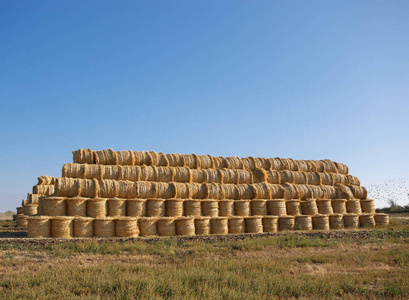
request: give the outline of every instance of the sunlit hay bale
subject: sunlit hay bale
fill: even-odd
[[[358,178],[354,176],[350,175],[346,175],[347,179],[347,183],[346,185],[360,186],[360,182]]]
[[[221,183],[222,181],[222,174],[220,170],[218,169],[207,169],[202,171],[205,173],[205,182],[210,183]]]
[[[249,182],[252,183],[263,183],[267,181],[268,174],[266,170],[262,169],[258,169],[250,171],[252,175],[253,182]],[[242,171],[246,171],[248,170],[244,170]]]
[[[262,219],[263,228],[263,232],[277,232],[278,228],[278,216],[263,216]]]
[[[184,165],[184,160],[182,155],[176,153],[174,154],[166,154],[166,157],[169,164],[169,166],[174,167],[183,167]]]
[[[296,216],[301,215],[301,213],[300,200],[296,199],[291,199],[293,200],[287,200],[286,203],[286,211],[288,215]]]
[[[344,225],[345,228],[353,228],[355,229],[359,227],[359,215],[357,214],[348,213],[343,215]]]
[[[165,215],[165,199],[148,199],[146,203],[146,213],[147,217],[164,217]]]
[[[29,204],[27,199],[23,199],[25,200],[22,200],[21,204],[24,209],[24,205],[25,207],[28,203]]]
[[[295,229],[306,230],[312,230],[313,228],[312,222],[312,218],[311,216],[303,215],[299,215],[295,217]]]
[[[233,216],[234,214],[234,201],[232,200],[220,200],[219,202],[218,200],[219,210],[219,216],[228,217]]]
[[[299,171],[302,172],[306,172],[310,171],[309,166],[307,162],[308,161],[302,160],[296,160],[298,167]]]
[[[162,217],[157,220],[157,226],[158,234],[161,236],[175,236],[176,234],[176,226],[174,218],[170,217]]]
[[[360,200],[361,208],[362,212],[365,213],[375,213],[375,209],[374,200],[370,199],[362,199],[364,200]]]
[[[320,185],[321,183],[321,178],[319,173],[317,172],[305,172],[305,175],[307,180],[307,184],[312,185]]]
[[[85,170],[84,167],[87,164],[68,163],[66,164],[64,164],[62,170],[62,177],[79,178],[85,178],[84,173]]]
[[[191,179],[192,182],[195,183],[202,183],[206,181],[206,175],[205,170],[201,169],[190,169]]]
[[[80,197],[73,197],[71,198],[67,198],[66,201],[66,215],[69,216],[77,216],[86,217],[87,215],[87,202],[88,198]]]
[[[304,172],[294,171],[293,173],[294,183],[298,185],[299,184],[306,184],[307,182],[307,178],[305,173]]]
[[[156,193],[155,190],[155,184],[152,182],[142,181],[138,181],[137,183],[136,181],[137,191],[137,198],[144,198],[142,199],[150,198],[154,198]]]
[[[103,178],[103,170],[105,167],[109,167],[110,166],[94,165],[88,164],[84,164],[83,166],[82,164],[84,171],[83,178],[91,179],[95,179],[102,180]],[[72,176],[66,176],[69,177],[74,177]]]
[[[255,183],[257,184],[252,184],[251,186],[253,190],[253,195],[252,199],[271,199],[272,197],[272,196],[269,185],[265,183]]]
[[[384,213],[375,213],[374,216],[374,218],[376,226],[385,226],[389,225],[389,215]]]
[[[127,203],[126,213],[127,211],[127,216],[134,217],[142,217],[146,216],[146,199],[129,199],[125,202]]]
[[[17,214],[16,221],[17,222],[17,226],[22,227],[27,227],[28,221],[28,215],[21,214]]]
[[[90,149],[80,149],[72,151],[73,155],[73,161],[74,163],[85,164],[85,163],[89,164],[93,164],[94,162],[94,152]]]
[[[168,185],[167,189],[164,183],[164,188],[165,192],[164,192],[162,197],[167,199],[170,198],[174,198],[185,199],[190,198],[190,189],[189,191],[190,184],[186,183],[183,183],[173,182],[169,184]]]
[[[22,214],[20,215],[24,214],[24,207],[17,207],[16,210],[17,210],[17,214]]]
[[[338,173],[342,174],[346,174],[345,175],[349,173],[349,171],[348,167],[344,164],[336,162],[334,162],[336,165],[338,172]]]
[[[195,230],[195,234],[198,235],[209,235],[211,232],[210,217],[196,217],[195,219],[194,217]]]
[[[322,185],[334,185],[334,179],[331,173],[321,173],[320,176],[321,177],[321,181]]]
[[[213,167],[214,169],[218,169],[225,168],[227,164],[225,160],[226,159],[222,157],[218,157],[212,156],[213,163]]]
[[[28,226],[28,237],[50,237],[51,235],[51,226],[50,217],[48,216],[33,216],[29,217],[27,221],[28,221],[27,228]]]
[[[38,204],[38,198],[42,196],[37,194],[28,193],[27,196],[27,203],[25,204]]]
[[[157,218],[145,217],[141,218],[140,217],[138,221],[140,233],[141,236],[154,236],[158,235],[157,226]]]
[[[252,170],[256,170],[258,167],[258,161],[255,160],[254,157],[247,157],[245,158],[241,158],[241,163],[242,161],[243,167],[244,169],[252,171]]]
[[[346,208],[348,213],[361,214],[362,212],[361,208],[360,201],[356,199],[351,199],[346,202]]]
[[[228,233],[233,234],[240,234],[245,233],[245,224],[244,217],[234,216],[236,217],[232,217],[228,218]]]
[[[263,216],[267,215],[267,200],[263,199],[255,199],[250,201],[251,211],[251,215],[254,216]]]
[[[373,228],[374,226],[375,228],[376,222],[375,224],[374,214],[370,213],[364,213],[360,215],[359,216],[359,220],[360,226]]]
[[[316,201],[316,199],[306,199],[305,201],[301,201],[300,203],[301,207],[301,211],[303,215],[314,215],[318,214],[318,209]]]
[[[284,199],[288,200],[295,199],[299,199],[299,194],[296,185],[288,183],[285,183],[281,185],[283,187],[284,191]]]
[[[223,192],[225,199],[236,199],[239,197],[239,193],[238,188],[236,184],[223,184],[222,186]]]
[[[224,199],[224,195],[222,187],[222,185],[218,183],[207,183],[206,185],[207,189],[207,193],[206,198],[211,199]]]
[[[106,149],[104,150],[94,151],[94,160],[95,160],[97,164],[106,165],[115,165],[117,162],[117,158],[116,154],[118,154],[112,149]]]
[[[126,216],[126,200],[124,199],[115,198],[111,198],[107,200],[107,205],[108,211],[107,215],[110,217],[122,217]]]
[[[54,186],[52,185],[35,185],[37,186],[33,186],[33,194],[46,195],[50,195],[54,193]]]
[[[201,201],[199,200],[191,199],[193,200],[189,199],[184,201],[184,212],[185,216],[189,216],[198,217],[202,216]]]
[[[194,183],[190,183],[188,186],[188,193],[190,197],[190,198],[197,199],[202,199],[206,197],[207,193],[207,188],[206,184]]]
[[[126,151],[117,151],[116,154],[116,163],[119,165],[134,165],[134,156],[132,151],[130,150]]]
[[[73,235],[73,219],[75,218],[68,216],[55,216],[51,218],[51,233],[52,237],[59,238],[71,238]]]
[[[334,213],[342,214],[346,214],[347,212],[346,208],[346,204],[347,200],[345,199],[333,199],[332,198],[331,203],[333,210]]]
[[[246,233],[261,233],[263,232],[263,228],[262,217],[260,216],[249,216],[251,217],[246,217],[244,218],[245,222],[245,227]]]
[[[278,230],[281,231],[289,230],[293,230],[295,225],[295,216],[294,216],[282,215],[284,216],[279,216],[278,221]]]
[[[182,155],[184,162],[184,166],[191,169],[198,168],[198,156],[196,154],[192,154],[188,155],[184,154]]]
[[[102,178],[108,180],[108,179],[117,180],[119,179],[119,170],[118,166],[114,165],[107,165],[101,167],[102,173]]]
[[[107,199],[105,198],[92,198],[87,201],[87,216],[95,218],[105,218],[107,215]]]
[[[172,179],[169,181],[183,182],[187,182],[185,183],[191,182],[191,173],[189,168],[183,167],[176,167],[171,169],[171,177],[173,172],[173,181]]]
[[[343,229],[344,227],[343,215],[338,213],[334,214],[329,215],[329,223],[330,229]]]
[[[145,166],[138,166],[136,167],[138,174],[138,181],[156,181],[157,177],[157,175],[155,171],[155,167],[149,166]]]
[[[154,170],[156,174],[156,181],[163,182],[170,182],[174,181],[181,182],[181,174],[183,174],[183,172],[179,172],[176,168],[164,167],[155,167]]]
[[[210,219],[211,227],[211,233],[214,234],[223,235],[228,234],[228,218],[226,217],[216,217]]]
[[[313,190],[312,190],[310,185],[304,184],[298,184],[297,187],[298,192],[299,196],[299,199],[305,199],[312,198],[313,196]]]
[[[138,219],[136,218],[126,217],[122,217],[115,220],[115,235],[118,237],[137,237],[139,234]]]
[[[281,184],[288,183],[294,184],[295,182],[294,173],[291,171],[285,170],[280,172],[281,180]]]
[[[74,235],[76,237],[90,237],[94,236],[94,226],[93,224],[94,220],[93,218],[85,217],[77,217],[73,219]]]
[[[271,163],[269,159],[267,158],[257,157],[259,158],[255,158],[256,162],[256,164],[260,167],[258,168],[264,169],[266,170],[271,168]]]
[[[65,197],[47,196],[49,197],[44,197],[42,202],[43,209],[43,213],[44,215],[53,216],[65,216],[66,214],[66,199]]]
[[[153,151],[149,151],[150,159],[149,165],[154,166],[158,166],[159,160],[159,154],[157,152]]]
[[[318,197],[317,195],[317,199],[330,199],[337,198],[338,194],[337,189],[335,187],[331,186],[325,186],[323,185],[319,187],[323,190],[323,194],[324,193],[322,197]]]
[[[77,195],[79,196],[86,197],[95,197],[98,195],[99,189],[99,185],[98,180],[94,179],[79,179],[78,182],[78,189],[79,191]]]
[[[278,158],[268,158],[269,164],[270,164],[270,168],[273,170],[277,170],[278,171],[282,169],[282,164],[280,159]]]
[[[348,188],[349,188],[356,199],[366,199],[367,197],[367,191],[365,187],[361,186],[349,185]]]
[[[234,215],[237,216],[249,216],[251,215],[251,211],[250,200],[235,200],[234,203]]]
[[[334,180],[334,184],[337,185],[344,185],[348,184],[347,177],[345,175],[336,173],[333,173],[332,175]]]
[[[331,203],[331,199],[317,199],[316,202],[319,214],[333,214],[334,212]]]
[[[267,209],[268,215],[279,216],[285,215],[287,214],[286,209],[286,204],[285,199],[274,199],[272,200],[268,200],[267,203]]]
[[[316,169],[316,172],[324,172],[325,170],[325,163],[321,160],[314,160],[315,165]]]
[[[254,191],[252,186],[249,184],[239,184],[238,186],[237,184],[238,195],[237,199],[253,199],[254,197],[253,191]]]
[[[202,168],[203,169],[213,168],[213,163],[212,156],[210,155],[198,155],[197,158],[198,163],[198,167]]]
[[[177,235],[186,236],[191,236],[195,235],[195,219],[192,217],[182,217],[176,219],[176,231]]]
[[[240,158],[235,156],[230,156],[232,157],[227,157],[225,158],[226,164],[226,168],[231,169],[243,169],[243,165],[241,160]]]
[[[114,237],[115,235],[115,219],[110,217],[105,217],[107,218],[95,218],[94,221],[94,236],[97,237]]]
[[[55,183],[56,178],[51,176],[46,175],[42,175],[37,178],[38,182],[37,186],[38,185],[54,185]]]
[[[297,161],[293,159],[289,158],[285,159],[287,160],[288,170],[293,171],[298,171],[299,169]]]
[[[252,171],[241,169],[239,170],[232,170],[234,175],[230,175],[233,177],[229,180],[234,180],[234,176],[236,178],[236,182],[232,182],[232,183],[239,184],[249,184],[253,183],[253,176]]]
[[[139,172],[138,172],[140,168],[139,166],[123,166],[122,169],[122,180],[135,181],[139,181]]]
[[[202,207],[202,215],[204,216],[215,217],[219,216],[219,208],[218,201],[215,200],[205,199],[201,201]]]
[[[329,220],[328,215],[321,215],[320,214],[312,216],[312,219],[313,229],[322,230],[328,230],[330,229],[329,224]]]
[[[285,191],[281,184],[267,184],[269,188],[271,196],[270,200],[271,199],[283,199]]]
[[[331,173],[336,173],[340,172],[338,170],[337,164],[335,162],[328,159],[323,160],[325,161],[327,165],[326,166],[326,172]]]
[[[183,202],[185,202],[181,199],[167,199],[165,203],[165,206],[166,216],[171,217],[179,217],[183,216]]]
[[[61,196],[71,197],[78,196],[80,191],[79,186],[79,179],[69,178],[68,178],[62,177],[64,178],[59,178],[57,179],[55,189],[56,187],[56,195]]]
[[[148,165],[150,162],[150,155],[148,151],[133,151],[133,153],[134,165],[138,165],[139,166],[144,165]]]
[[[126,181],[118,181],[117,189],[116,194],[118,198],[136,198],[137,196],[137,184],[136,182]]]
[[[23,211],[24,211],[24,215],[30,216],[35,215],[38,213],[38,204],[27,204],[26,206],[25,204]]]

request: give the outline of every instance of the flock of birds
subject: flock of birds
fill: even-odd
[[[368,198],[374,199],[382,202],[389,206],[409,206],[409,188],[407,182],[402,178],[396,178],[398,179],[393,179],[381,184],[372,184],[367,186],[368,194]]]

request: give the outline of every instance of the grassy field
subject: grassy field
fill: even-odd
[[[9,238],[0,240],[0,299],[54,299],[58,298],[105,299],[113,298],[126,299],[171,299],[200,298],[223,299],[321,298],[334,299],[409,298],[409,213],[391,216],[391,227],[382,229],[333,232],[298,232],[269,235],[247,235],[220,237],[192,238],[122,239],[78,239],[66,240]],[[0,221],[2,232],[16,230],[12,221]]]

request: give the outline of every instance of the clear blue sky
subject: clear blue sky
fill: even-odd
[[[166,153],[190,153],[220,155],[283,157],[298,159],[330,159],[348,164],[352,175],[358,176],[365,187],[401,177],[409,184],[409,1],[237,1],[0,1],[0,192],[0,211],[14,209],[31,189],[39,175],[60,176],[62,165],[72,161],[72,150],[80,148],[127,150],[153,150]],[[384,204],[376,199],[378,207]]]

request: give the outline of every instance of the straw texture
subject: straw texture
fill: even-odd
[[[66,201],[64,197],[59,197],[52,196],[48,197],[44,197],[42,201],[42,203],[43,211],[44,215],[53,216],[65,216],[66,214]]]
[[[312,217],[307,215],[300,215],[295,217],[295,228],[302,230],[311,230],[313,229],[312,222]]]
[[[211,229],[210,218],[208,217],[199,217],[194,219],[195,229],[195,234],[198,235],[208,235],[211,233]]]
[[[334,212],[331,203],[331,199],[318,199],[320,200],[316,200],[317,207],[318,209],[318,213],[321,214],[333,214]]]
[[[288,215],[296,216],[301,215],[300,200],[293,199],[291,200],[287,200],[285,204],[286,204],[286,211]]]
[[[108,216],[113,217],[122,217],[126,216],[126,200],[124,199],[112,198],[107,200],[108,214]]]
[[[149,217],[164,217],[165,215],[165,200],[163,199],[148,199],[146,203],[146,215]]]
[[[126,203],[127,203],[127,207],[126,212],[127,210],[127,215],[133,217],[142,217],[146,216],[146,200],[144,199],[128,199]]]
[[[250,205],[251,203],[251,215],[254,216],[263,216],[267,215],[267,200],[258,199],[256,200],[251,200]]]
[[[374,200],[370,199],[362,199],[364,200],[360,200],[361,208],[362,212],[365,213],[375,213],[375,209]]]
[[[228,219],[228,232],[231,234],[240,234],[245,233],[245,222],[243,217],[232,217]]]
[[[183,200],[179,199],[167,199],[165,203],[166,215],[166,216],[173,217],[178,217],[183,216]]]
[[[185,216],[189,216],[198,217],[202,216],[202,214],[201,201],[197,200],[185,200],[184,203],[184,212]]]
[[[69,238],[73,236],[73,217],[65,216],[56,216],[51,219],[51,233],[52,237],[61,238]]]
[[[111,237],[115,236],[115,219],[113,218],[107,217],[105,218],[95,218],[94,221],[94,236],[99,237]]]
[[[246,233],[259,233],[263,232],[263,228],[262,217],[260,216],[254,216],[250,217],[246,217],[244,218],[245,222]]]
[[[237,216],[250,216],[250,201],[248,200],[237,200],[235,201],[234,202],[234,215]]]
[[[25,205],[23,209],[24,213],[24,215],[33,216],[31,215],[36,215],[38,212],[38,205],[36,204],[28,204],[26,205]]]
[[[183,218],[178,218],[176,221],[176,229],[177,235],[188,236],[196,235],[195,234],[195,219],[192,217],[181,217]]]
[[[281,231],[289,230],[293,230],[295,225],[295,217],[286,215],[287,216],[279,216],[278,221],[278,230]]]
[[[203,216],[216,217],[219,215],[219,208],[218,201],[212,200],[203,200],[201,201],[202,207],[202,212]]]
[[[359,200],[348,200],[346,203],[347,212],[349,213],[360,214],[362,213],[360,202]]]
[[[313,215],[312,218],[313,229],[324,230],[328,230],[330,229],[329,224],[329,219],[327,215]]]
[[[354,229],[359,227],[359,215],[350,213],[348,214],[343,215],[344,223],[344,227],[347,228],[354,228]]]
[[[267,205],[268,215],[281,216],[285,215],[287,214],[286,209],[286,203],[284,199],[275,199],[273,200],[269,200],[267,201]]]
[[[87,215],[87,199],[89,198],[79,197],[74,197],[72,198],[67,198],[66,201],[66,214],[69,216],[77,216],[86,217]]]
[[[28,220],[28,237],[50,237],[51,235],[51,226],[50,217],[46,216],[31,216]]]
[[[228,234],[228,218],[224,217],[216,217],[210,219],[211,225],[211,233],[214,234],[223,235]]]
[[[23,214],[18,214],[16,218],[17,226],[22,227],[27,227],[28,223],[28,216]]]
[[[158,235],[157,226],[157,218],[153,218],[147,217],[145,218],[141,218],[139,219],[139,223],[140,235],[143,236],[153,236]]]
[[[263,232],[277,232],[278,228],[278,216],[265,216],[262,218],[263,228]]]
[[[116,236],[121,237],[137,237],[139,234],[138,220],[137,218],[127,217],[121,217],[115,220],[115,232]]]
[[[74,236],[77,237],[92,237],[94,234],[93,222],[94,220],[93,218],[85,217],[77,217],[73,219],[74,229]]]
[[[374,219],[377,227],[378,226],[387,226],[389,223],[389,216],[388,214],[380,213],[376,213],[374,215]]]
[[[372,228],[375,227],[375,223],[374,214],[368,213],[364,213],[359,216],[359,221],[360,225],[364,227],[368,227]]]
[[[343,215],[341,214],[333,214],[329,215],[329,223],[330,229],[343,229],[344,227]]]
[[[308,199],[304,201],[302,201],[300,202],[302,214],[305,215],[314,215],[318,214],[318,208],[315,199]]]
[[[347,213],[346,206],[346,199],[332,199],[331,202],[334,214],[335,213],[341,214],[345,214]]]
[[[176,234],[176,226],[174,218],[170,217],[162,217],[164,218],[159,218],[157,221],[157,228],[159,235],[164,236],[175,236]]]
[[[87,214],[89,217],[98,218],[103,218],[107,216],[107,199],[105,198],[96,198],[92,199],[87,200]]]

